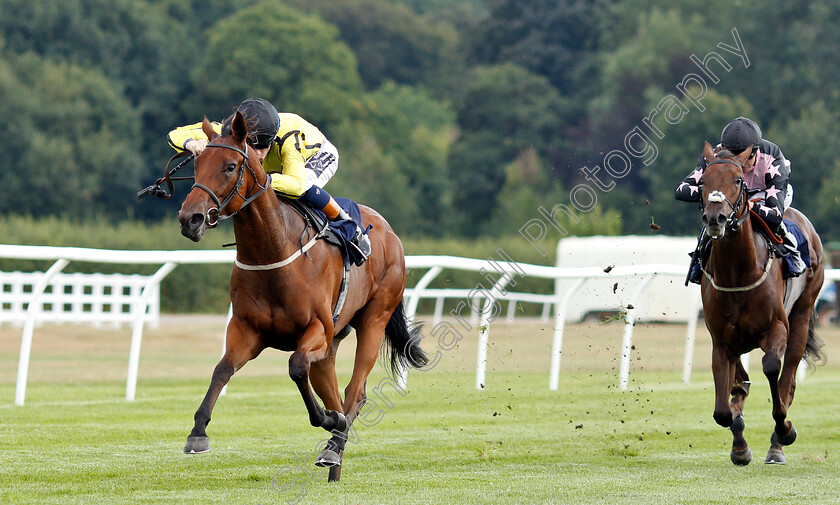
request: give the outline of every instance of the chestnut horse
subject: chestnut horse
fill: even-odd
[[[738,357],[756,348],[763,350],[762,369],[769,382],[775,426],[765,463],[785,463],[782,446],[795,442],[796,430],[786,416],[794,395],[796,370],[804,356],[811,364],[820,358],[821,340],[814,333],[814,305],[823,283],[823,251],[820,239],[811,223],[802,213],[793,208],[785,209],[785,217],[798,225],[808,240],[812,264],[796,281],[801,292],[787,311],[784,301],[786,281],[782,277],[782,261],[774,258],[767,241],[752,228],[747,191],[742,168],[747,151],[738,157],[726,150],[715,154],[707,141],[703,153],[707,166],[702,176],[702,221],[713,240],[711,254],[705,264],[701,288],[705,320],[713,342],[712,366],[715,388],[714,420],[721,426],[730,428],[733,434],[731,461],[737,465],[747,465],[753,457],[744,436],[743,408],[751,383]]]
[[[228,133],[220,137],[205,118],[202,127],[210,142],[195,162],[195,184],[179,209],[181,233],[195,242],[201,239],[206,229],[214,227],[222,219],[233,217],[237,256],[229,284],[233,314],[226,331],[226,352],[214,370],[206,396],[195,414],[195,423],[184,450],[187,454],[209,451],[209,440],[205,430],[221,390],[235,372],[268,347],[291,352],[288,372],[301,393],[312,426],[323,428],[333,434],[329,444],[318,456],[315,465],[331,467],[330,480],[339,480],[343,450],[348,430],[366,398],[365,382],[377,359],[384,334],[388,341],[391,372],[409,365],[420,368],[428,360],[419,345],[417,328],[407,323],[402,303],[406,274],[402,244],[386,220],[372,209],[360,206],[364,226],[374,225],[369,235],[372,247],[371,257],[360,267],[351,269],[348,281],[349,289],[342,309],[334,322],[333,313],[339,298],[344,269],[339,249],[315,238],[316,233],[290,204],[278,199],[270,189],[270,178],[263,170],[257,153],[247,145],[248,123],[237,110]],[[341,399],[334,366],[337,347],[352,327],[356,332],[357,343],[353,373]],[[324,409],[313,395],[313,390],[324,403]]]

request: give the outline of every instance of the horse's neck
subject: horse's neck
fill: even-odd
[[[299,238],[303,231],[304,223],[290,205],[282,204],[270,189],[233,217],[237,249],[237,259],[244,263],[254,265],[265,265],[281,261],[292,255],[299,247]]]
[[[743,278],[747,274],[763,267],[763,262],[758,253],[757,238],[753,232],[749,217],[742,224],[737,231],[727,233],[723,238],[713,241],[712,256],[711,260],[714,276],[717,282],[728,280],[735,282]]]

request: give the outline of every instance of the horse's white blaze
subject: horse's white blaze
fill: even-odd
[[[708,199],[708,203],[724,203],[726,199],[724,194],[718,190],[713,190],[709,195]]]

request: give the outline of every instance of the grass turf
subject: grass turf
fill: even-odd
[[[630,390],[617,391],[616,351],[621,325],[579,325],[568,332],[559,392],[547,390],[549,334],[541,323],[494,324],[486,388],[474,390],[474,344],[465,340],[431,371],[412,373],[404,396],[384,386],[379,397],[373,391],[386,377],[379,366],[368,382],[368,393],[377,404],[367,426],[357,423],[345,456],[341,483],[326,484],[326,471],[310,464],[327,432],[310,427],[301,400],[284,369],[288,353],[268,352],[247,366],[231,383],[230,393],[218,402],[209,430],[212,452],[200,456],[180,452],[218,356],[218,325],[189,321],[147,334],[136,402],[124,402],[124,333],[64,326],[38,329],[26,407],[13,407],[16,330],[0,331],[0,399],[0,462],[0,503],[231,504],[332,503],[340,504],[485,503],[617,504],[622,503],[837,503],[840,490],[838,457],[840,369],[830,362],[801,383],[789,416],[799,431],[798,441],[786,450],[787,466],[763,465],[772,426],[767,384],[759,370],[753,366],[753,388],[746,407],[747,437],[755,453],[752,465],[738,469],[729,462],[730,433],[712,421],[713,393],[705,335],[700,334],[692,385],[681,385],[679,370],[682,326],[638,327]],[[346,384],[353,345],[346,345],[339,366],[340,383]],[[840,340],[840,331],[823,331],[829,345]],[[78,353],[81,340],[91,348]]]

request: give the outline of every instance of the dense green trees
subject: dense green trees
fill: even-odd
[[[18,56],[12,56],[0,61],[0,112],[6,125],[2,153],[7,162],[0,174],[0,185],[3,189],[3,196],[0,200],[0,211],[4,214],[50,215],[58,213],[73,217],[90,218],[100,213],[116,212],[124,218],[127,199],[141,182],[140,131],[140,116],[115,85],[100,73],[71,64],[52,62],[31,52]]]
[[[208,116],[218,117],[230,114],[244,97],[257,96],[266,98],[282,110],[294,110],[315,123],[328,129],[354,114],[353,103],[361,92],[361,84],[356,68],[356,60],[350,49],[337,39],[338,31],[318,17],[306,15],[276,2],[268,2],[244,9],[220,20],[209,28],[206,45],[191,72],[197,107],[203,107]]]
[[[581,213],[575,233],[649,233],[652,218],[666,234],[694,233],[698,226],[696,208],[673,200],[672,189],[694,165],[704,140],[715,141],[725,121],[736,115],[752,115],[792,161],[796,204],[811,216],[824,236],[840,240],[840,166],[832,153],[840,116],[840,93],[829,84],[838,80],[840,43],[834,23],[840,11],[835,1],[822,0],[796,5],[777,0],[746,0],[735,6],[723,0],[561,0],[284,0],[0,0],[0,112],[7,125],[2,145],[6,166],[0,175],[6,195],[0,207],[7,214],[158,219],[172,214],[179,201],[136,203],[133,192],[157,177],[171,151],[164,141],[169,128],[208,117],[221,120],[245,96],[262,96],[315,122],[341,150],[341,169],[328,188],[335,194],[353,197],[380,210],[402,234],[512,235],[542,207],[569,203],[571,189],[587,181],[581,168],[601,166],[606,152],[625,149],[625,137],[670,95],[687,111],[677,120],[654,119],[658,134],[648,130],[658,156],[652,161],[633,156],[631,169],[598,195],[597,209]],[[691,73],[704,77],[700,108],[678,90]],[[715,52],[723,56],[728,67],[716,66],[718,82],[713,82],[693,60]],[[735,44],[738,36],[750,64],[723,48]]]

